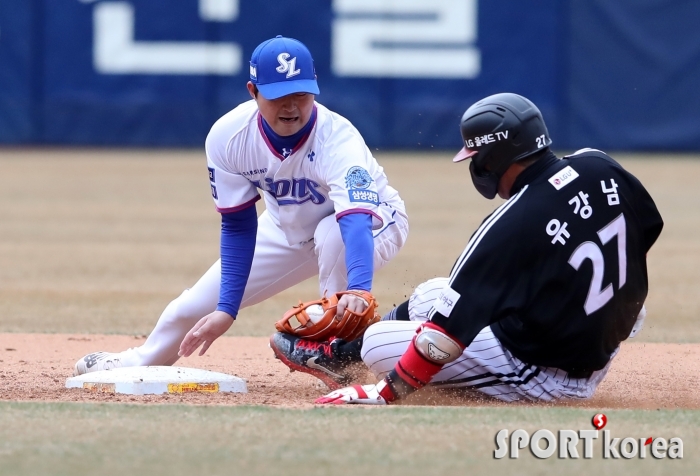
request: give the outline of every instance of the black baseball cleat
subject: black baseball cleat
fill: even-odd
[[[349,384],[354,379],[349,368],[354,363],[337,357],[337,347],[343,340],[332,338],[327,342],[320,342],[312,341],[281,332],[277,332],[270,337],[270,346],[276,357],[292,370],[304,372],[316,377],[325,383],[332,391]]]

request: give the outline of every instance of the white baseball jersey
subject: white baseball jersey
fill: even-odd
[[[357,210],[368,211],[373,217],[373,230],[391,221],[392,208],[404,211],[403,203],[395,189],[389,186],[384,172],[370,152],[360,134],[348,120],[317,103],[317,120],[309,136],[285,158],[274,151],[263,132],[256,102],[251,100],[238,106],[218,120],[211,129],[206,142],[206,153],[215,204],[220,213],[235,211],[259,199],[258,189],[263,190],[268,212],[284,232],[290,245],[306,242],[313,238],[316,227],[322,218],[334,213],[339,217]],[[389,207],[379,205],[385,202]]]

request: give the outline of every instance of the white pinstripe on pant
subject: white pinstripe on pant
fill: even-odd
[[[530,400],[549,401],[566,398],[581,399],[590,398],[607,373],[610,364],[587,379],[572,379],[561,369],[542,367],[522,362],[505,349],[487,326],[476,337],[457,360],[445,365],[430,383],[440,387],[469,387],[504,401]],[[392,370],[409,345],[418,326],[425,321],[434,301],[448,282],[448,278],[434,278],[418,286],[409,300],[409,321],[384,321],[374,324],[365,332],[362,349],[362,359],[371,371],[380,379]]]

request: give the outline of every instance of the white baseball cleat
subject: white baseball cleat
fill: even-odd
[[[87,355],[75,363],[73,376],[76,376],[91,372],[106,370],[110,370],[122,367],[122,363],[120,357],[120,353],[96,352]]]

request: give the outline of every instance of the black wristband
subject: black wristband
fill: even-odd
[[[394,369],[389,372],[384,379],[389,387],[392,391],[396,397],[396,400],[402,399],[406,397],[412,393],[417,389],[411,385],[398,375],[395,369]]]

